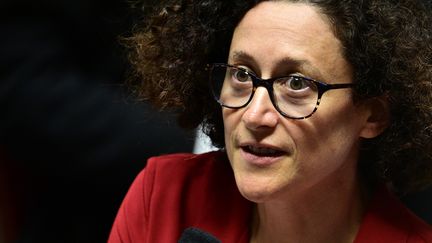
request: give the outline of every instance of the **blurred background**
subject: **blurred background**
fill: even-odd
[[[56,242],[105,242],[119,205],[136,174],[143,168],[148,157],[173,152],[192,152],[195,135],[177,128],[174,116],[169,113],[159,113],[145,104],[136,102],[124,85],[128,67],[125,51],[118,41],[119,36],[128,36],[134,22],[142,18],[141,5],[136,9],[130,8],[133,4],[125,0],[0,0],[0,230],[0,243]]]
[[[168,153],[193,151],[195,134],[178,129],[173,114],[157,112],[144,103],[138,103],[124,85],[128,68],[125,51],[119,43],[119,36],[128,36],[135,22],[143,20],[142,4],[128,0],[0,0],[0,7],[0,243],[89,243],[106,242],[112,222],[125,193],[137,173],[143,168],[148,157]],[[403,197],[404,202],[428,222],[432,223],[432,190]],[[204,152],[208,150],[208,142],[197,141],[194,152]],[[146,4],[151,5],[150,0]]]

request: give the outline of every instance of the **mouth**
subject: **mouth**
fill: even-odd
[[[247,164],[259,167],[267,167],[278,162],[281,158],[287,154],[287,152],[280,149],[276,147],[259,144],[245,144],[242,146],[240,146],[241,150],[241,155],[243,159]]]
[[[246,152],[247,153],[260,157],[279,157],[285,154],[286,154],[286,152],[276,148],[266,147],[267,146],[248,145],[244,145],[246,146],[241,146],[242,150]]]

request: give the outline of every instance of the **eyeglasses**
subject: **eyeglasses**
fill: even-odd
[[[291,75],[267,79],[262,79],[245,69],[228,64],[216,63],[209,66],[210,76],[210,87],[215,99],[221,106],[234,109],[238,109],[246,106],[250,103],[257,88],[261,86],[267,89],[272,103],[276,110],[285,117],[292,119],[305,119],[311,116],[315,113],[320,103],[322,95],[327,91],[334,89],[351,88],[355,85],[351,83],[333,84],[327,84],[309,78],[296,75]]]

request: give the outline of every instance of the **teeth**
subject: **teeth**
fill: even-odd
[[[278,153],[279,151],[273,149],[265,148],[260,147],[248,146],[248,149],[254,153],[261,154],[270,154],[270,155]]]

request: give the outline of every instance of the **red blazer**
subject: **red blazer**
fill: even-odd
[[[121,206],[113,226],[108,242],[112,243],[177,242],[183,230],[189,227],[196,227],[213,235],[225,243],[249,242],[249,228],[253,203],[243,198],[238,191],[230,165],[224,153],[218,152],[213,152],[201,155],[177,154],[158,157],[150,159],[146,167],[138,176],[132,185]],[[356,239],[354,243],[388,242],[394,243],[432,242],[432,228],[414,215],[383,187],[377,191],[364,218]]]

